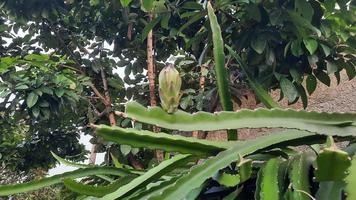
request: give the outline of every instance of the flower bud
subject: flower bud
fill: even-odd
[[[169,113],[174,113],[178,108],[179,103],[181,96],[180,90],[181,88],[181,83],[182,81],[178,71],[175,69],[174,65],[169,63],[162,70],[159,75],[159,94],[161,102],[161,105],[164,110]]]

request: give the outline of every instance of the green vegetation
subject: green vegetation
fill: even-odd
[[[48,192],[51,198],[70,199],[168,199],[254,199],[259,200],[356,199],[356,194],[352,189],[355,184],[356,113],[331,113],[284,109],[268,95],[271,90],[280,89],[281,99],[286,98],[290,104],[301,101],[305,109],[308,105],[308,98],[316,89],[318,84],[330,85],[330,77],[335,76],[339,84],[341,71],[345,70],[349,79],[355,78],[355,3],[347,0],[316,1],[312,0],[261,1],[243,0],[239,1],[125,0],[55,0],[41,1],[37,0],[17,1],[0,0],[0,162],[3,173],[10,171],[30,178],[22,183],[0,183],[0,197],[7,197],[50,187],[56,195]],[[77,162],[84,160],[87,153],[79,143],[79,134],[91,134],[94,146],[90,156],[95,158],[95,152],[106,152],[105,161],[99,165],[86,165]],[[47,170],[59,163],[79,169],[54,176],[41,178],[30,176],[34,169]],[[238,130],[242,128],[279,128],[267,135],[244,141],[238,140]],[[262,102],[267,108],[234,110],[234,106],[241,103],[247,91],[253,91],[258,102]],[[185,137],[180,134],[197,132],[227,133],[228,141],[210,141],[203,138]],[[31,199],[35,193],[28,193],[27,198]],[[154,101],[159,94],[160,102]],[[343,142],[342,148],[337,142]]]

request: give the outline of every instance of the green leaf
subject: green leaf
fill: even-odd
[[[161,16],[159,16],[155,18],[146,25],[143,30],[142,33],[141,41],[144,41],[147,37],[149,32],[160,22],[161,18]]]
[[[19,85],[14,88],[17,90],[24,90],[30,88],[26,85]]]
[[[288,12],[290,20],[295,24],[296,27],[303,27],[308,29],[312,31],[317,34],[318,37],[322,36],[321,35],[321,31],[315,27],[305,18],[301,16],[299,15],[301,14],[291,11]]]
[[[164,161],[157,166],[151,169],[144,174],[136,178],[129,183],[119,188],[119,189],[112,193],[108,194],[101,198],[101,200],[110,200],[124,197],[125,195],[132,194],[132,192],[136,191],[141,188],[145,186],[153,180],[157,178],[159,178],[166,173],[176,168],[180,165],[185,163],[192,159],[191,155],[186,155],[180,154],[182,155],[177,155],[170,159]]]
[[[91,6],[95,6],[99,4],[100,2],[100,0],[91,0],[89,1],[90,5]]]
[[[141,0],[142,6],[146,12],[149,12],[153,9],[154,5],[154,1],[156,0]]]
[[[43,100],[39,102],[39,106],[43,108],[48,108],[50,106],[48,102],[44,100]]]
[[[164,14],[162,15],[162,19],[160,25],[160,26],[165,29],[169,29],[169,21],[171,17],[171,14]]]
[[[274,159],[270,159],[262,169],[262,173],[259,173],[261,179],[260,182],[261,185],[259,186],[260,190],[258,195],[260,200],[278,200],[280,196],[279,185],[279,179],[278,181],[279,173],[279,168],[281,161],[281,160],[277,158],[272,158]]]
[[[1,74],[7,71],[8,69],[9,68],[13,66],[9,65],[8,65],[0,61],[0,74]]]
[[[183,131],[193,131],[197,130],[208,131],[228,129],[274,127],[279,127],[304,130],[312,132],[330,135],[337,135],[341,136],[354,135],[356,134],[356,128],[354,125],[356,122],[356,113],[333,113],[306,111],[302,110],[298,111],[285,109],[269,109],[259,108],[255,110],[242,109],[236,112],[223,111],[218,113],[199,112],[192,114],[179,110],[173,114],[169,114],[160,108],[156,107],[145,108],[145,107],[135,102],[128,102],[126,105],[126,115],[130,118],[146,123],[155,125],[163,128],[180,130]]]
[[[313,55],[317,49],[318,47],[318,42],[315,40],[310,38],[308,39],[304,39],[303,42],[308,51],[309,51],[310,55]]]
[[[0,91],[0,98],[4,98],[13,92],[10,91],[12,90],[2,90],[4,91]]]
[[[355,191],[356,185],[356,156],[353,156],[352,161],[352,163],[348,170],[349,174],[348,175],[346,178],[346,183],[347,183],[345,191],[346,191],[347,196],[347,200],[352,200],[356,199],[356,189]]]
[[[261,20],[261,16],[262,18],[261,14],[258,4],[254,3],[249,3],[246,8],[246,9],[248,16],[249,19],[252,19],[258,22],[262,21]]]
[[[225,46],[228,50],[230,54],[231,55],[235,58],[246,75],[248,81],[251,88],[255,93],[259,100],[268,108],[278,108],[279,106],[273,99],[269,94],[258,81],[254,79],[252,75],[248,72],[246,64],[242,61],[241,57],[230,47],[226,45]]]
[[[53,95],[53,90],[51,88],[44,86],[46,87],[42,87],[40,88],[42,92],[50,95]]]
[[[33,107],[37,102],[38,100],[38,95],[36,93],[32,92],[30,93],[29,93],[26,99],[26,103],[29,108]]]
[[[41,90],[37,89],[36,88],[33,92],[37,94],[38,96],[42,96],[43,94],[43,92]]]
[[[346,176],[346,173],[345,173],[350,166],[351,164],[351,160],[346,152],[345,152],[341,150],[335,149],[335,147],[330,147],[332,148],[326,148],[322,150],[319,154],[316,160],[317,168],[315,171],[315,176],[317,181],[321,182],[322,181],[343,181]]]
[[[185,2],[182,6],[182,8],[192,10],[200,10],[202,9],[202,5],[196,2],[192,1],[189,1]]]
[[[292,40],[291,46],[291,50],[292,54],[296,57],[298,57],[302,55],[303,55],[303,51],[301,47],[301,42],[298,40],[294,40],[293,42]]]
[[[317,84],[317,79],[311,74],[307,77],[306,82],[306,87],[309,95],[310,95],[315,91]]]
[[[57,97],[62,97],[64,95],[65,91],[64,89],[60,88],[58,89],[57,89],[54,91]]]
[[[213,47],[214,60],[217,83],[218,90],[220,102],[224,111],[233,111],[233,105],[231,99],[231,95],[229,91],[229,80],[226,68],[225,67],[225,62],[224,45],[220,27],[216,16],[210,2],[209,1],[207,6],[208,12],[208,16],[212,33]],[[237,134],[236,130],[228,130],[228,140],[237,140]]]
[[[320,43],[320,47],[321,46],[326,57],[330,55],[331,53],[331,49],[326,45]]]
[[[40,110],[38,106],[34,107],[31,109],[31,110],[34,117],[37,118],[39,116],[40,112]]]
[[[127,156],[131,151],[132,150],[131,146],[125,145],[120,145],[120,152],[125,156]]]
[[[280,82],[280,86],[283,93],[287,98],[289,102],[293,102],[299,95],[298,91],[292,82],[288,79],[284,77],[281,77]]]
[[[296,83],[301,84],[303,81],[303,77],[300,73],[299,71],[294,68],[290,68],[290,69],[289,71],[293,79]]]
[[[312,21],[313,13],[314,15],[314,10],[310,3],[305,0],[296,0],[295,3],[295,11],[299,14],[304,18],[310,22]]]
[[[321,82],[329,87],[330,87],[331,82],[330,78],[327,73],[326,73],[323,71],[317,71],[319,72],[315,73],[315,75],[320,82]]]
[[[344,67],[348,76],[349,80],[353,79],[356,75],[356,70],[355,66],[348,62],[348,63],[345,64]]]
[[[285,133],[281,134],[274,134],[267,136],[263,136],[259,138],[249,141],[241,145],[237,145],[231,148],[220,153],[216,156],[208,159],[201,164],[193,167],[190,172],[184,175],[178,179],[176,183],[168,187],[160,194],[149,200],[164,200],[181,199],[185,197],[192,189],[197,188],[202,184],[208,179],[214,176],[219,170],[229,166],[232,162],[239,161],[239,155],[244,156],[269,147],[275,145],[288,141],[302,138],[308,136],[310,134],[300,134],[292,133],[288,134]]]
[[[266,39],[267,38],[262,37],[264,36],[260,36],[256,38],[251,41],[251,46],[258,54],[262,54],[264,51],[266,47],[267,42]]]
[[[307,158],[307,153],[303,153],[298,155],[294,157],[291,164],[291,168],[289,173],[290,183],[291,181],[291,186],[294,190],[290,192],[290,196],[291,195],[293,200],[310,200],[309,196],[304,193],[312,194],[310,193],[309,176],[309,170],[310,164]]]
[[[296,85],[296,87],[301,98],[304,110],[305,109],[306,109],[308,105],[308,97],[304,88],[302,85]]]
[[[114,77],[116,78],[108,78],[108,85],[118,90],[122,89],[124,88],[124,84],[123,80],[119,77]]]
[[[125,7],[129,7],[128,6],[131,2],[133,0],[120,0],[121,5],[125,8]]]
[[[49,59],[49,55],[43,54],[30,54],[26,56],[25,55],[24,60],[35,61],[46,61],[46,63]]]
[[[346,184],[345,183],[340,181],[341,182],[325,181],[327,182],[322,182],[319,184],[319,188],[316,194],[315,198],[318,200],[342,200],[342,198],[343,190]]]
[[[113,127],[102,125],[96,127],[97,134],[102,137],[107,141],[111,141],[120,144],[124,144],[129,145],[133,147],[142,147],[152,149],[161,149],[167,151],[176,151],[182,153],[187,153],[197,155],[205,156],[210,155],[214,155],[230,147],[236,142],[223,142],[203,140],[194,138],[177,135],[171,135],[164,133],[156,133],[148,131],[133,129],[126,129],[118,127]]]
[[[80,183],[77,182],[71,179],[64,179],[63,182],[66,187],[70,190],[76,193],[85,195],[89,196],[100,197],[104,196],[109,193],[111,193],[118,189],[120,187],[126,184],[127,184],[135,178],[135,176],[127,176],[119,178],[112,183],[105,186],[100,186],[88,185]]]
[[[336,64],[332,62],[328,61],[326,61],[327,65],[327,70],[328,74],[332,74],[338,71],[338,68]]]
[[[206,12],[194,12],[194,15],[183,25],[179,28],[178,33],[182,32],[184,30],[190,26],[192,24],[196,22],[205,16],[206,16]]]
[[[168,12],[171,10],[168,10],[165,4],[165,0],[156,0],[154,1],[153,2],[153,10],[150,11],[153,13],[158,14],[163,13],[163,14]],[[161,14],[160,18],[162,16]]]
[[[100,166],[102,167],[92,167],[83,169],[79,169],[71,172],[66,172],[62,174],[44,178],[38,180],[30,181],[30,182],[11,185],[1,185],[0,188],[0,196],[6,196],[15,194],[20,193],[27,192],[50,186],[59,183],[64,179],[74,179],[88,176],[97,175],[101,175],[106,174],[110,175],[125,176],[130,174],[129,171],[110,167],[104,167]]]

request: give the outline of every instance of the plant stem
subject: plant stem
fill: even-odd
[[[207,7],[208,11],[208,15],[210,23],[212,34],[213,44],[214,64],[215,64],[214,68],[216,73],[217,84],[220,101],[223,110],[228,111],[233,111],[233,104],[231,98],[231,94],[230,94],[228,82],[229,82],[227,71],[225,67],[225,61],[224,46],[222,37],[221,33],[221,29],[218,23],[218,21],[210,2],[209,1]],[[227,130],[228,140],[237,140],[237,130]]]

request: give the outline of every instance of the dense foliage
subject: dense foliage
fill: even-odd
[[[279,106],[267,93],[272,89],[281,89],[281,98],[286,98],[291,104],[301,100],[306,108],[308,96],[314,92],[318,83],[330,85],[330,75],[340,79],[340,71],[345,69],[350,80],[356,75],[355,64],[355,10],[353,1],[339,0],[314,1],[298,0],[277,1],[227,0],[212,1],[116,0],[19,1],[1,0],[0,5],[0,84],[0,124],[4,125],[4,131],[0,136],[1,163],[22,170],[37,167],[47,168],[53,166],[55,160],[50,153],[59,161],[82,169],[49,178],[12,186],[0,186],[0,195],[4,196],[33,190],[63,182],[66,187],[74,192],[69,198],[92,196],[108,199],[183,199],[208,198],[305,199],[315,195],[319,199],[342,199],[346,193],[350,199],[355,198],[352,190],[355,170],[350,158],[354,153],[355,113],[318,113],[277,109],[233,112],[232,102],[239,103],[249,87],[256,95],[257,99],[270,109]],[[134,103],[127,104],[125,114],[113,111],[123,111],[125,101],[133,99],[145,106],[149,106],[150,93],[159,93],[149,89],[150,73],[157,77],[167,60],[172,56],[182,79],[182,93],[170,98],[180,100],[180,108],[188,112],[206,111],[192,115],[180,110],[173,114],[168,114],[159,108],[147,109]],[[290,130],[244,142],[209,142],[204,140],[168,135],[180,131],[211,131],[228,129],[230,141],[236,139],[236,128],[278,127]],[[96,151],[107,151],[106,164],[117,168],[80,165],[59,158],[69,156],[73,160],[83,159],[82,148],[78,143],[78,133],[93,134]],[[156,69],[152,72],[148,67],[149,37],[152,30],[154,37],[154,62]],[[166,150],[164,161],[158,164],[148,149]],[[348,141],[348,147],[341,151],[333,141]],[[306,144],[313,145],[301,153],[292,147]],[[165,133],[155,133],[148,131],[152,126],[161,127]],[[79,183],[73,179],[88,176],[92,177]],[[93,125],[90,129],[89,124],[109,124],[117,128]],[[200,159],[205,159],[199,166],[190,166]],[[225,111],[211,115],[221,107]]]

